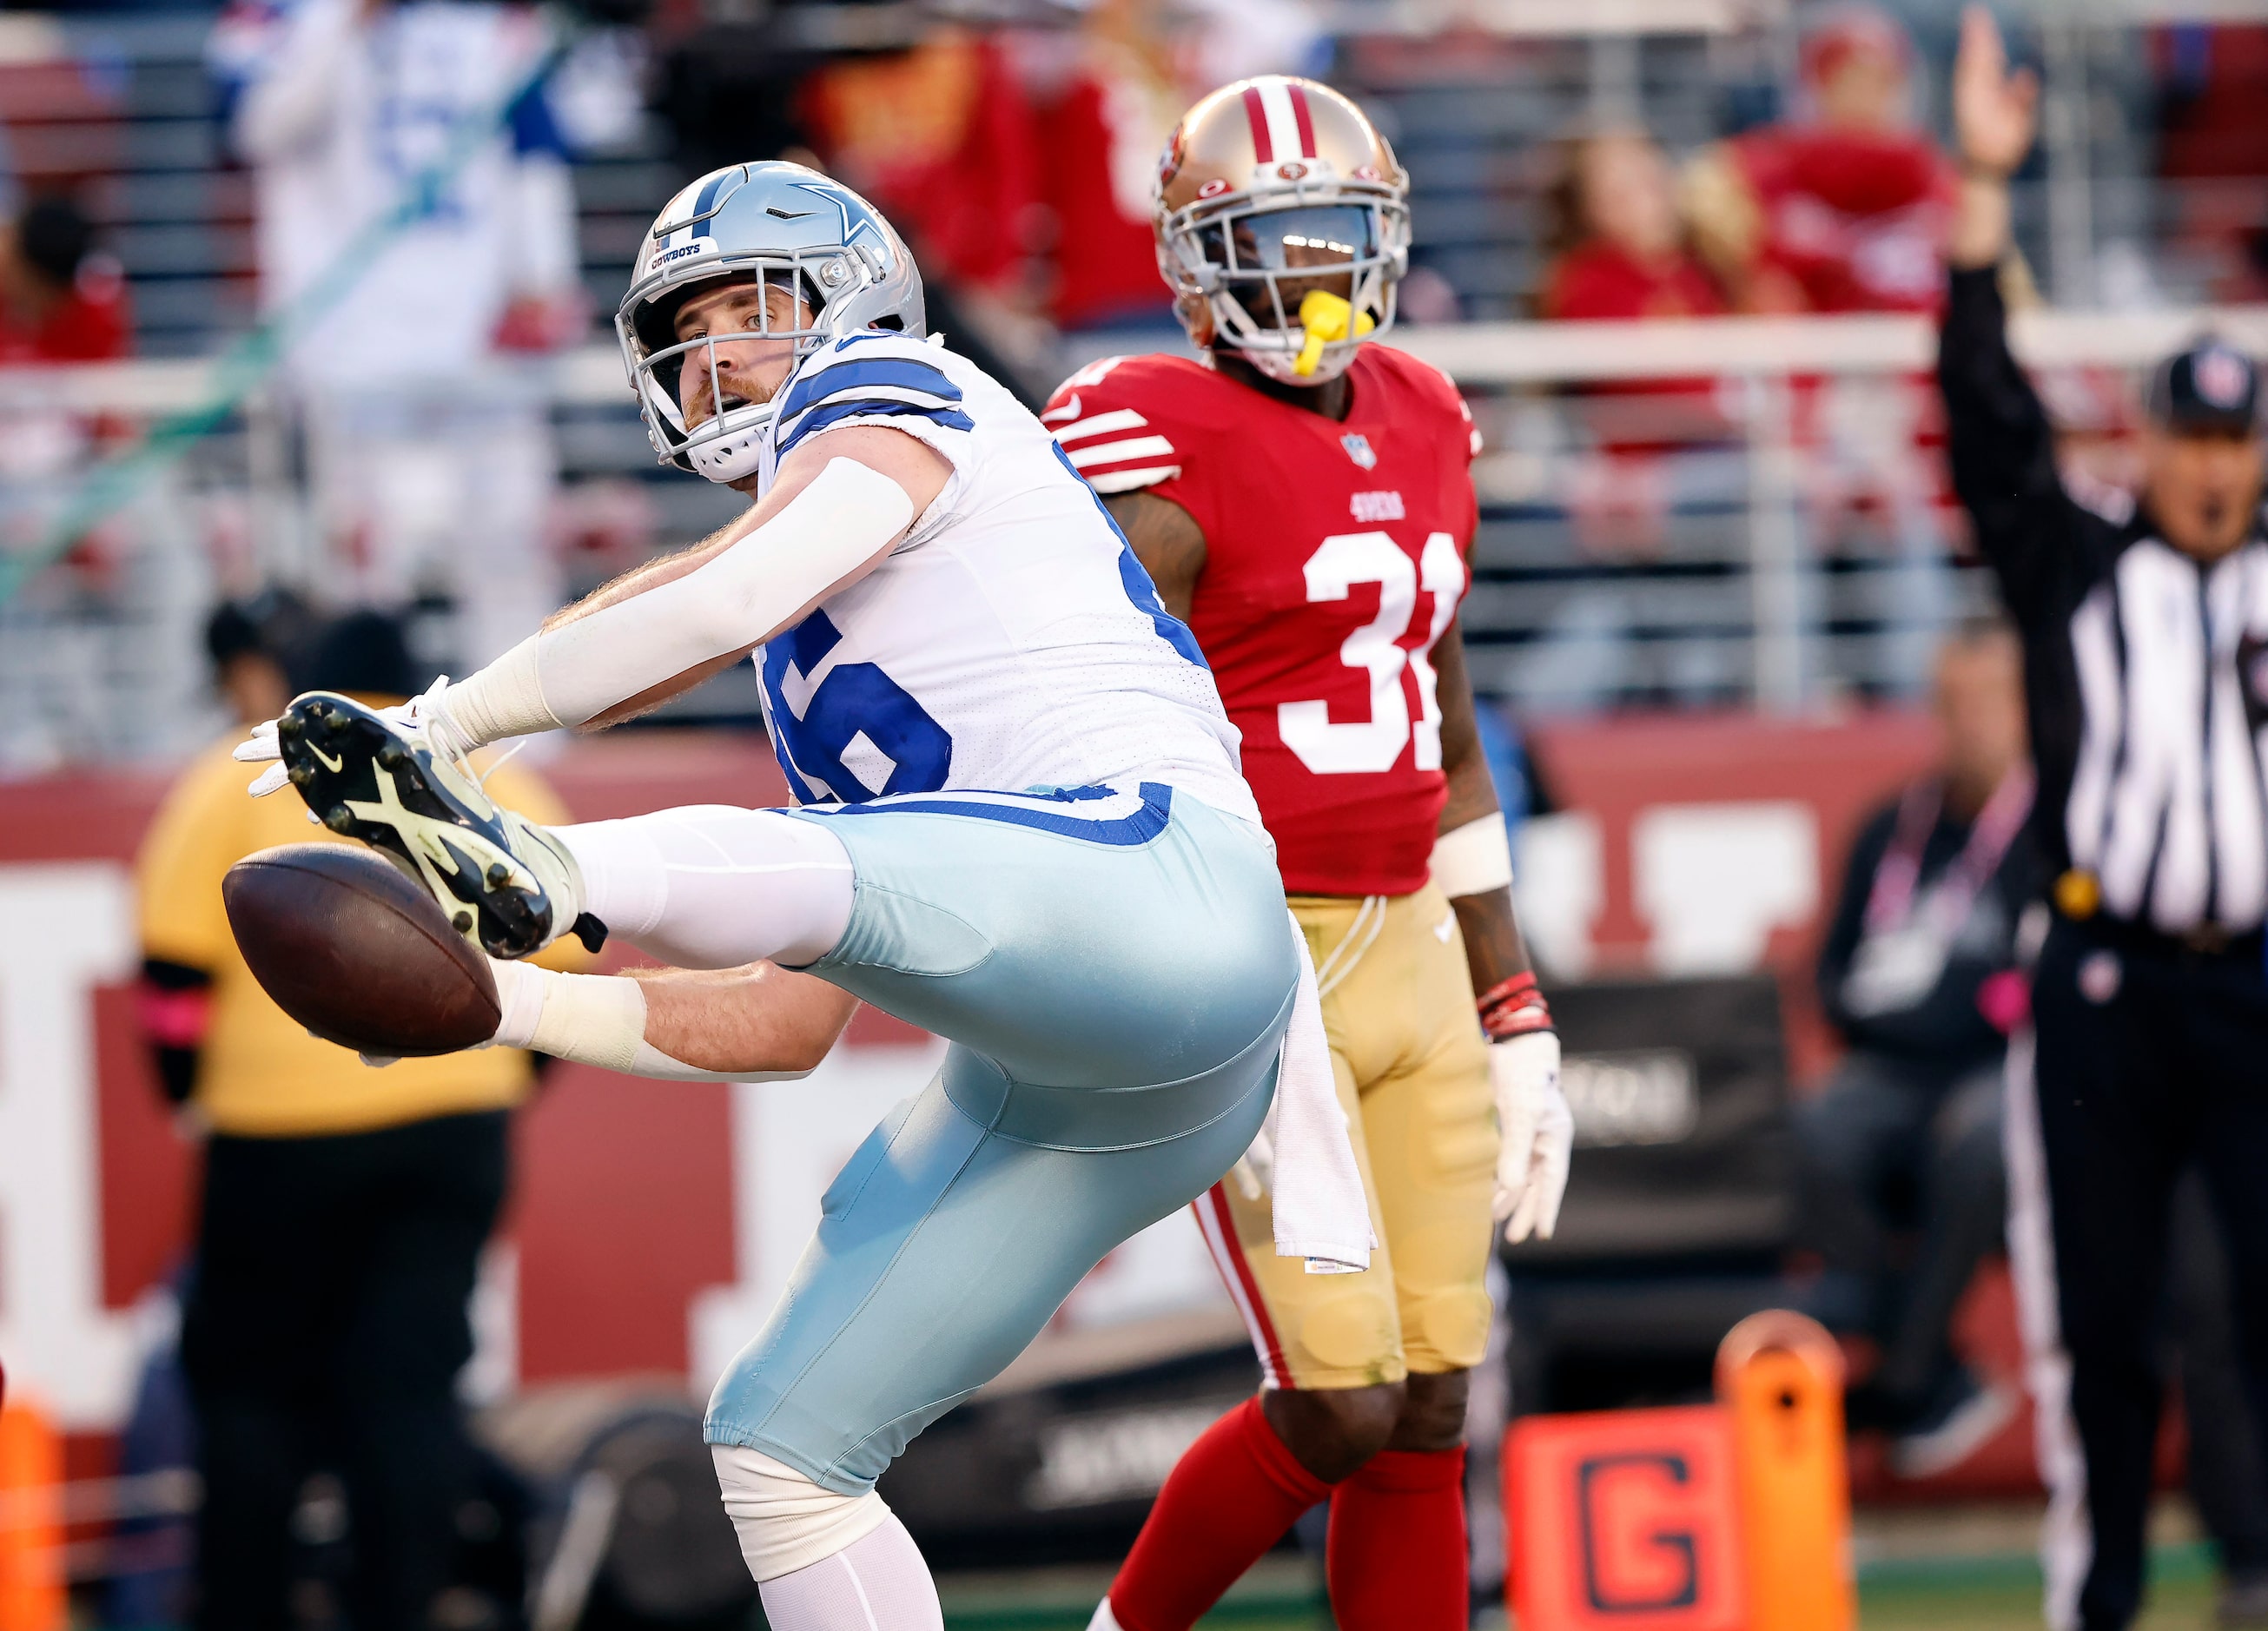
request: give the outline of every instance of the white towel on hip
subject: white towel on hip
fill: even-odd
[[[1269,1153],[1274,1243],[1278,1256],[1305,1258],[1310,1274],[1358,1273],[1366,1269],[1376,1242],[1361,1177],[1350,1141],[1344,1112],[1339,1101],[1321,1010],[1317,977],[1305,935],[1295,918],[1288,919],[1300,961],[1299,988],[1282,1047],[1276,1095],[1261,1135]]]

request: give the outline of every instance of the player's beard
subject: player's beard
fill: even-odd
[[[732,369],[711,371],[711,350],[703,348],[685,353],[686,365],[680,370],[680,403],[688,435],[712,421],[720,410],[710,395],[713,380],[725,413],[736,407],[764,404],[775,397],[795,367],[794,342],[762,339],[753,335],[718,342],[718,349],[777,346],[778,351],[747,358],[734,356]]]

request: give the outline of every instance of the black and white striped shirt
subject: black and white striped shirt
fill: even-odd
[[[2002,306],[1992,272],[1954,274],[1939,363],[1955,485],[2025,642],[2028,701],[2039,782],[2036,839],[2051,868],[2093,874],[2105,915],[2177,936],[2206,927],[2236,934],[2261,927],[2268,907],[2268,539],[2260,531],[2220,562],[2203,564],[2167,544],[2131,505],[2081,503],[2059,480],[2051,427],[2031,386],[2007,349]]]

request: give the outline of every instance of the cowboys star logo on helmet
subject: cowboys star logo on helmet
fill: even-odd
[[[1231,347],[1263,374],[1286,383],[1318,384],[1343,374],[1361,342],[1391,327],[1396,285],[1407,268],[1410,236],[1407,178],[1385,139],[1350,99],[1315,81],[1265,75],[1226,86],[1199,100],[1176,128],[1161,158],[1153,217],[1160,270],[1175,292],[1177,313],[1197,348]]]

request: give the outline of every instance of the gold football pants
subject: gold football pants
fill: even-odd
[[[1472,1367],[1483,1355],[1491,1310],[1484,1281],[1493,1235],[1490,1209],[1498,1143],[1486,1054],[1457,920],[1447,898],[1433,885],[1395,898],[1292,896],[1288,904],[1307,935],[1317,968],[1333,1070],[1381,1245],[1361,1275],[1308,1275],[1302,1260],[1275,1255],[1269,1198],[1248,1200],[1233,1174],[1194,1204],[1201,1229],[1259,1351],[1267,1387],[1354,1388]]]

